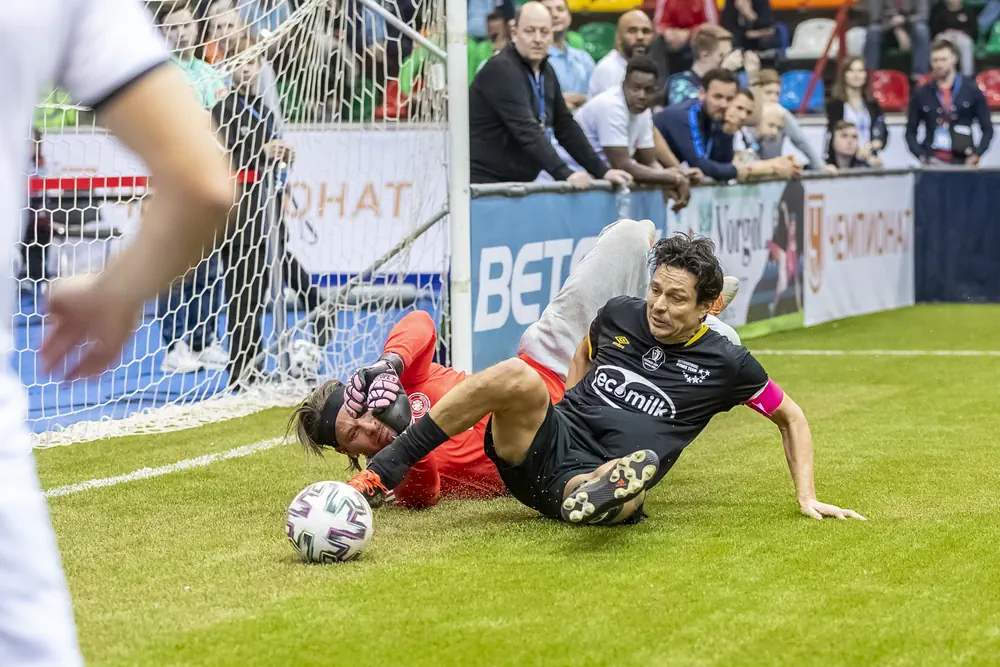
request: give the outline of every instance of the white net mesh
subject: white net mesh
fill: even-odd
[[[222,0],[211,3],[149,3],[180,67],[218,127],[217,138],[230,154],[238,182],[235,223],[209,254],[165,295],[147,307],[142,323],[117,366],[95,380],[63,383],[42,373],[36,354],[45,329],[42,304],[49,283],[62,277],[97,270],[131,238],[148,197],[144,164],[101,129],[90,111],[74,105],[62,91],[51,90],[39,104],[34,131],[35,146],[20,263],[21,306],[14,319],[15,365],[28,389],[36,446],[42,447],[112,436],[185,428],[298,401],[320,380],[346,377],[355,367],[378,356],[389,328],[408,311],[423,308],[444,324],[446,272],[446,228],[440,220],[447,190],[444,65],[396,25],[393,16],[435,44],[444,44],[443,0]]]

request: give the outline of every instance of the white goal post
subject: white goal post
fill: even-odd
[[[65,383],[41,373],[36,352],[45,333],[44,296],[53,281],[100,269],[106,259],[130,241],[148,197],[157,195],[143,164],[97,124],[92,113],[53,89],[40,101],[32,137],[34,148],[20,250],[19,305],[13,321],[16,369],[27,387],[36,448],[109,437],[181,429],[296,403],[321,381],[346,378],[357,366],[376,359],[390,327],[409,311],[426,309],[440,323],[440,360],[471,370],[471,312],[469,240],[468,81],[465,0],[368,0],[219,0],[208,2],[178,0],[148,4],[175,57],[219,129],[218,141],[230,154],[238,183],[232,227],[169,294],[150,304],[119,365],[94,380]]]

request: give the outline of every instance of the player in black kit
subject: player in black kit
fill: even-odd
[[[377,506],[409,469],[436,446],[493,413],[483,445],[513,497],[546,516],[576,523],[618,523],[639,518],[645,491],[657,483],[714,416],[743,403],[768,417],[779,427],[801,512],[812,517],[863,518],[858,513],[817,501],[814,487],[812,438],[802,410],[769,377],[749,351],[733,344],[703,324],[709,308],[722,291],[723,273],[710,239],[676,235],[655,243],[651,258],[652,278],[646,300],[629,297],[614,297],[601,309],[574,355],[564,400],[554,405],[540,376],[522,359],[509,359],[468,378],[443,397],[428,413],[369,461],[368,467],[349,482]]]

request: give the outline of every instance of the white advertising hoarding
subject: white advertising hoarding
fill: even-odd
[[[914,304],[914,241],[913,200],[914,178],[912,174],[881,177],[824,179],[806,182],[806,281],[808,288],[805,303],[805,324],[809,326],[832,320],[907,306]]]
[[[692,190],[691,204],[678,214],[670,214],[669,232],[690,232],[711,238],[715,242],[716,254],[726,274],[739,278],[740,289],[732,304],[719,316],[732,327],[778,315],[800,312],[802,305],[800,258],[796,250],[801,244],[801,222],[804,214],[804,189],[801,181],[699,188]]]
[[[446,133],[436,129],[376,130],[372,129],[294,128],[286,132],[284,138],[295,148],[296,158],[289,171],[285,215],[289,233],[289,247],[311,274],[352,274],[365,269],[443,207],[447,194]],[[43,146],[48,177],[133,176],[148,174],[144,164],[114,139],[100,132],[47,134]],[[407,273],[440,273],[444,264],[445,233],[440,224],[412,245],[402,261],[386,268]],[[139,219],[137,206],[107,205],[101,208],[104,219],[127,231]]]

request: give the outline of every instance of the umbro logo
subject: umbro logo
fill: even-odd
[[[629,345],[629,340],[624,336],[619,335],[613,338],[612,344],[616,347],[620,349],[624,350],[626,345]]]

